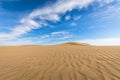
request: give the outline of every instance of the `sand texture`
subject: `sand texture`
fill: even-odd
[[[120,47],[106,47],[101,47],[86,45],[85,43],[85,46],[80,45],[71,43],[66,43],[68,44],[62,44],[51,46],[24,46],[4,47],[0,47],[0,80],[120,80]]]

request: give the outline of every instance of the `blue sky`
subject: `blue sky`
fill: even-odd
[[[49,44],[53,44],[65,42],[74,41],[89,43],[95,45],[120,45],[120,1],[118,0],[0,0],[0,44],[1,46],[10,45],[14,45],[43,44],[47,45]]]

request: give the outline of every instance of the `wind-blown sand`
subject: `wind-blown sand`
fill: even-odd
[[[5,47],[0,47],[0,80],[120,80],[120,47],[101,47],[86,45],[82,46],[80,43],[79,46],[76,42],[76,44],[67,43],[67,44],[56,45],[52,46],[25,46]]]

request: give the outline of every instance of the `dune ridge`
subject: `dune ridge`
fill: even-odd
[[[69,42],[71,43],[67,43],[55,46],[19,46],[9,47],[11,46],[5,47],[0,47],[0,80],[120,80],[120,47],[118,46],[119,47],[111,46],[113,47],[104,46],[100,47],[100,46],[79,46],[78,47],[78,43],[72,42],[74,43]],[[81,43],[79,44],[80,45],[81,45]]]
[[[66,46],[70,46],[74,45],[77,46],[75,45],[82,46],[93,46],[91,45],[86,43],[74,42],[65,42],[67,43],[55,44],[58,46],[63,46],[61,45]]]

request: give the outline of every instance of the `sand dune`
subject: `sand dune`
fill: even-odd
[[[90,45],[85,43],[73,42],[69,42],[61,44],[56,44],[56,46],[64,46],[62,45],[67,46],[71,46],[75,45],[76,47],[76,45],[81,46],[92,46]]]
[[[120,47],[107,47],[87,46],[78,46],[78,44],[77,43],[73,45],[73,43],[67,43],[68,46],[65,44],[54,46],[25,46],[5,47],[0,47],[0,80],[120,80]]]

